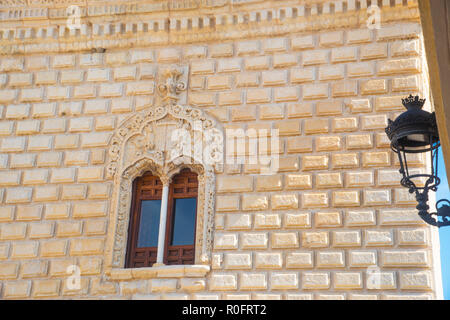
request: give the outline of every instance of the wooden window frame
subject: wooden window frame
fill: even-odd
[[[162,186],[161,180],[150,172],[146,172],[146,173],[133,181],[132,196],[131,210],[129,228],[129,233],[126,257],[126,268],[135,267],[135,256],[138,250],[139,251],[145,252],[145,267],[156,262],[157,247],[145,247],[145,249],[141,249],[137,247],[139,233],[141,204],[143,200],[161,200]],[[160,194],[158,195],[147,196],[143,197],[138,194],[142,191],[142,182],[147,176],[159,182],[160,188],[151,188],[160,190]],[[154,259],[151,258],[150,253],[154,253]],[[149,261],[154,260],[154,262]]]
[[[167,221],[165,233],[165,238],[164,263],[167,264],[194,264],[195,258],[195,246],[197,218],[198,200],[198,179],[197,174],[194,173],[185,169],[173,177],[174,178],[170,184],[169,191],[168,209],[167,216]],[[175,199],[195,198],[196,200],[196,211],[194,225],[194,243],[191,245],[181,245],[175,246],[169,245],[173,234],[174,223]],[[178,178],[183,178],[188,180],[195,177],[196,182],[189,185],[189,180],[187,185],[183,186],[185,190],[181,193],[176,193],[175,189],[177,185],[174,180]],[[178,260],[174,261],[169,261],[169,252],[172,250],[179,250]],[[183,250],[188,250],[192,249],[192,254],[189,259],[189,263],[183,263],[183,261],[189,258],[182,254]],[[190,186],[195,188],[195,192],[190,192],[187,190]],[[179,263],[172,263],[177,262]]]
[[[198,210],[198,175],[194,172],[188,169],[184,169],[174,176],[169,186],[169,194],[167,210],[167,220],[164,238],[164,248],[163,263],[169,265],[174,265],[195,264],[195,251]],[[139,233],[140,222],[141,204],[143,200],[162,200],[162,189],[163,185],[160,179],[150,172],[145,172],[144,174],[133,181],[132,194],[132,200],[130,212],[130,217],[128,241],[126,255],[125,268],[151,267],[156,261],[158,246],[154,247],[137,248],[137,244]],[[194,229],[194,243],[191,245],[170,245],[174,226],[174,219],[175,199],[196,198],[196,203]],[[142,196],[143,187],[142,184],[144,179],[150,177],[159,182],[158,187],[148,188],[144,189],[151,189],[153,194],[150,196]],[[144,265],[136,266],[136,253],[140,251],[145,253],[145,260]],[[186,179],[187,183],[186,185],[176,183],[176,179]],[[179,193],[175,192],[176,187],[184,187],[183,192]],[[189,183],[189,179],[195,178],[195,182]],[[189,188],[195,189],[195,191],[188,192]],[[176,250],[179,254],[172,255]]]

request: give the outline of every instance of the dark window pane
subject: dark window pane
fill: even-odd
[[[171,242],[171,245],[193,245],[194,243],[195,226],[196,208],[196,198],[185,198],[181,199],[175,199],[174,208],[173,226],[173,230]]]
[[[161,200],[141,200],[141,206],[140,221],[138,239],[138,243],[137,247],[141,248],[144,247],[156,247],[158,244],[158,239],[160,218]]]

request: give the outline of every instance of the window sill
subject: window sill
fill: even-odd
[[[122,281],[140,279],[165,278],[175,278],[194,277],[198,278],[205,277],[210,270],[210,265],[165,265],[161,266],[144,268],[114,268],[110,270],[107,274],[111,280],[118,281]]]

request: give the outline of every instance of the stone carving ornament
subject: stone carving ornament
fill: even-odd
[[[119,127],[110,142],[109,153],[109,162],[106,169],[108,179],[113,179],[116,185],[111,212],[111,227],[109,234],[114,237],[108,243],[108,249],[111,259],[112,267],[123,267],[125,257],[131,200],[132,196],[131,192],[133,180],[148,170],[160,177],[163,182],[168,181],[183,168],[189,168],[198,174],[199,184],[196,239],[196,263],[209,264],[212,247],[214,217],[215,170],[222,171],[223,155],[223,132],[217,121],[201,110],[190,106],[178,104],[179,93],[186,89],[186,83],[181,82],[180,77],[183,73],[180,68],[172,67],[164,71],[163,81],[158,86],[162,103],[132,116]]]

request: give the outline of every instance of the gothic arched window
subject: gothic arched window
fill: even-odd
[[[158,89],[159,93],[154,106],[146,108],[124,120],[118,127],[109,142],[108,161],[106,168],[106,178],[114,181],[114,190],[110,208],[110,221],[106,248],[107,260],[105,270],[148,266],[167,264],[211,265],[214,223],[215,193],[215,172],[223,172],[223,128],[215,119],[202,109],[182,104],[182,100],[186,98],[183,92],[187,87],[188,67],[168,66],[158,71]],[[190,216],[189,224],[195,227],[184,228],[188,223],[179,217]],[[180,172],[184,167],[190,170]],[[150,181],[146,186],[146,178]]]

